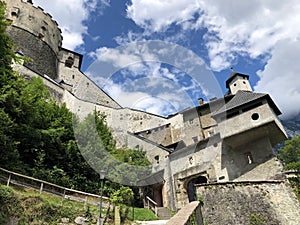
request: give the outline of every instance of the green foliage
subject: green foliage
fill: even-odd
[[[39,195],[32,192],[28,193],[16,191],[11,188],[0,185],[0,224],[8,224],[9,219],[13,219],[15,223],[14,224],[26,225],[45,224],[57,224],[57,221],[64,217],[68,218],[72,221],[78,216],[84,216],[85,212],[82,203],[70,202],[67,204],[61,205],[61,198],[52,196],[44,195]]]
[[[8,77],[10,76],[12,72],[11,65],[12,59],[17,60],[17,58],[14,52],[13,47],[13,43],[9,37],[8,36],[6,32],[7,27],[9,24],[5,17],[5,10],[6,4],[2,1],[0,1],[0,53],[1,51],[0,58],[0,74],[4,75],[0,79],[0,87],[5,84],[5,79],[2,78]]]
[[[58,105],[51,97],[49,91],[44,85],[41,78],[33,78],[28,82],[12,70],[11,62],[21,60],[15,54],[12,42],[6,32],[8,23],[5,19],[5,4],[0,0],[0,118],[0,163],[1,167],[51,182],[56,184],[98,194],[99,188],[99,174],[92,169],[90,165],[95,164],[100,168],[111,168],[110,175],[121,182],[126,178],[120,176],[122,171],[127,171],[128,177],[133,180],[138,180],[142,174],[150,173],[149,167],[150,163],[146,158],[144,152],[140,150],[122,149],[116,149],[116,143],[110,130],[106,123],[106,116],[102,113],[96,111],[81,121],[68,110],[65,104]],[[105,180],[104,194],[109,196],[116,192],[122,185]],[[136,173],[134,165],[142,168],[140,173]],[[91,130],[91,124],[95,125],[95,130]],[[76,133],[73,131],[76,126]],[[122,201],[126,201],[125,196]]]
[[[0,206],[1,204],[0,211],[0,224],[6,224],[9,218],[22,213],[22,210],[20,206],[20,201],[14,194],[11,188],[10,188],[0,185]]]
[[[249,225],[261,225],[266,224],[266,220],[262,215],[256,214],[250,214],[249,219]]]
[[[300,136],[296,136],[291,139],[292,140],[287,140],[284,147],[279,149],[279,153],[278,156],[280,160],[284,163],[285,169],[290,170],[295,170],[299,172],[300,172]]]
[[[204,204],[204,200],[203,197],[199,195],[196,193],[196,197],[197,201],[199,201],[201,206],[205,205]]]
[[[284,147],[279,149],[278,157],[283,163],[286,170],[294,170],[297,174],[297,176],[289,179],[290,182],[299,201],[300,203],[300,174],[299,176],[300,170],[300,136],[296,136],[291,139],[292,140],[287,140]]]
[[[110,197],[111,202],[116,205],[122,205],[120,204],[130,205],[131,201],[133,200],[134,194],[131,188],[123,186],[122,187],[115,191]]]

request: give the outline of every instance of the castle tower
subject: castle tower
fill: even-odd
[[[33,71],[41,75],[46,75],[54,79],[57,77],[58,60],[57,56],[61,46],[62,42],[61,30],[58,28],[58,24],[52,19],[51,15],[44,12],[42,8],[33,6],[31,0],[4,0],[7,6],[6,15],[7,20],[11,21],[12,25],[8,27],[7,32],[14,42],[14,44],[18,53],[31,59],[23,64]]]
[[[229,88],[230,93],[234,95],[235,94],[240,90],[253,92],[249,82],[249,76],[244,74],[238,73],[237,73],[233,71],[230,77],[226,82],[226,88]]]

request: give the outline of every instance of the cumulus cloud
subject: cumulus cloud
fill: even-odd
[[[202,39],[199,38],[199,45],[202,40],[207,49],[211,68],[215,71],[220,71],[231,66],[238,57],[243,57],[253,59],[263,58],[265,66],[263,70],[258,72],[260,79],[255,88],[258,91],[270,93],[284,113],[284,118],[292,117],[299,114],[299,89],[300,79],[298,75],[299,70],[298,66],[300,63],[298,55],[300,54],[299,44],[300,34],[300,2],[296,0],[263,0],[244,1],[232,0],[212,0],[208,1],[200,0],[184,0],[180,1],[174,0],[163,1],[133,0],[127,8],[127,15],[138,25],[142,27],[149,32],[162,32],[172,25],[179,25],[183,31],[188,30],[203,30],[205,33]],[[281,90],[283,86],[285,91]]]
[[[300,14],[298,13],[300,9],[300,2],[296,0],[279,1],[281,0],[270,0],[262,1],[258,0],[250,1],[224,0],[213,0],[209,1],[197,0],[192,1],[186,0],[179,1],[175,0],[164,1],[132,0],[130,5],[127,8],[127,15],[138,25],[151,32],[156,32],[163,31],[173,24],[182,25],[182,29],[207,29],[207,33],[204,37],[211,62],[211,66],[214,70],[218,71],[229,67],[230,63],[235,57],[236,54],[247,55],[254,59],[260,55],[268,53],[278,41],[287,38],[293,38],[299,35],[299,28]]]
[[[166,1],[156,0],[132,0],[130,5],[128,5],[127,9],[127,13],[128,17],[132,19],[136,24],[152,32],[164,31],[164,29],[174,23],[180,24],[192,19],[194,13],[196,13],[199,8],[197,1],[189,1],[185,0],[181,1],[171,0]]]
[[[222,96],[222,91],[216,79],[204,62],[199,57],[189,50],[175,44],[161,41],[146,41],[144,42],[135,42],[114,49],[105,47],[100,48],[89,54],[95,61],[87,70],[91,79],[100,81],[99,85],[123,106],[142,109],[154,113],[165,115],[175,109],[178,111],[193,105],[194,96],[208,98]],[[106,86],[103,81],[104,77],[110,80]],[[156,106],[153,105],[154,98],[158,102]]]
[[[159,115],[167,116],[194,104],[188,92],[190,90],[195,91],[193,88],[194,83],[190,82],[193,85],[182,87],[178,78],[183,75],[181,72],[163,67],[160,63],[154,62],[149,62],[147,63],[139,63],[136,65],[131,65],[122,69],[107,79],[104,78],[93,73],[87,73],[90,78],[92,79],[115,100],[125,107],[136,109]],[[202,94],[200,88],[195,86],[199,95]]]
[[[299,59],[300,47],[300,40],[283,40],[278,43],[272,52],[272,58],[268,62],[263,70],[258,72],[260,80],[255,87],[255,91],[262,92],[270,93],[273,98],[283,113],[283,119],[298,117],[300,116],[300,80],[298,74],[300,70],[300,63]]]
[[[34,5],[39,6],[52,15],[53,19],[57,21],[62,31],[63,39],[63,47],[68,49],[73,50],[84,44],[83,36],[88,33],[88,27],[84,22],[88,20],[90,16],[91,12],[97,11],[101,12],[105,7],[109,6],[109,0],[100,0],[102,1],[94,0],[53,0],[49,1],[39,0],[34,0]]]

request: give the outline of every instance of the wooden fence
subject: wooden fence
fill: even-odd
[[[54,184],[41,180],[14,172],[1,168],[0,169],[0,183],[6,184],[8,186],[12,185],[22,187],[38,190],[41,195],[43,192],[62,197],[62,205],[65,199],[78,202],[83,202],[85,209],[88,204],[99,205],[100,195],[93,194],[64,187]],[[104,207],[109,207],[109,197],[102,196]]]

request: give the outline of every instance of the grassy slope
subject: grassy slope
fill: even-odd
[[[61,218],[69,218],[70,222],[74,221],[75,217],[82,216],[91,220],[91,224],[96,224],[96,220],[99,213],[99,208],[95,206],[91,206],[87,209],[84,209],[84,204],[67,200],[65,200],[62,206],[62,199],[59,197],[47,194],[39,194],[37,191],[25,189],[14,189],[0,184],[0,225],[5,225],[9,220],[18,222],[21,225],[39,225],[43,224],[54,225],[61,221]],[[134,220],[154,220],[158,218],[150,211],[146,209],[134,208]],[[128,216],[132,221],[132,209],[132,207]],[[129,220],[126,224],[130,224]]]

